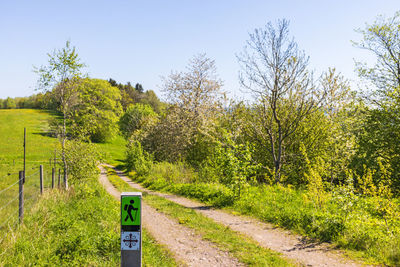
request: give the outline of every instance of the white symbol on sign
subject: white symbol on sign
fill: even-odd
[[[140,238],[140,233],[138,232],[122,232],[121,235],[121,250],[139,250]]]

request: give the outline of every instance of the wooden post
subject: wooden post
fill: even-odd
[[[52,168],[52,189],[54,189],[55,181],[55,168]]]
[[[24,201],[23,192],[24,176],[25,176],[23,171],[19,171],[19,223],[21,224],[23,223],[24,211]]]
[[[43,165],[40,165],[40,193],[43,194]]]
[[[60,188],[61,178],[61,171],[59,168],[58,175],[58,188]]]

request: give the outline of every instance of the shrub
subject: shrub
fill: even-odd
[[[74,140],[66,142],[66,157],[69,174],[71,175],[70,183],[75,183],[80,181],[89,179],[96,176],[99,171],[97,167],[98,163],[100,159],[100,154],[95,145],[91,143],[87,143],[79,141]]]
[[[139,176],[143,176],[148,174],[152,165],[152,158],[147,152],[143,150],[141,145],[139,141],[133,140],[132,140],[128,143],[127,147],[126,158],[126,166],[128,170],[129,171],[130,171],[134,170]]]

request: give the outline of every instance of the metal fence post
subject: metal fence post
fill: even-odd
[[[52,168],[52,189],[54,189],[55,181],[55,168]]]
[[[23,223],[24,211],[24,198],[23,194],[24,176],[24,171],[19,171],[19,223],[21,224]]]
[[[43,194],[43,165],[40,165],[40,193]]]
[[[61,171],[59,168],[58,175],[58,188],[60,188],[61,178]]]

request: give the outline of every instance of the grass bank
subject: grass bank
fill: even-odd
[[[393,215],[389,218],[382,213],[381,203],[385,203],[383,199],[367,197],[360,197],[350,193],[344,188],[337,188],[330,192],[324,193],[324,201],[322,207],[317,207],[306,191],[277,185],[269,186],[265,185],[247,186],[241,190],[241,196],[237,198],[229,187],[221,184],[197,183],[193,182],[196,174],[187,170],[182,171],[182,166],[163,162],[164,163],[155,163],[148,175],[144,177],[138,177],[134,172],[130,174],[131,178],[150,189],[173,193],[199,200],[208,204],[228,209],[238,213],[255,217],[259,219],[296,232],[318,240],[332,242],[338,247],[346,250],[351,257],[360,259],[368,263],[383,264],[394,266],[400,266],[400,218]],[[393,200],[391,210],[395,214],[400,214],[399,200]]]

